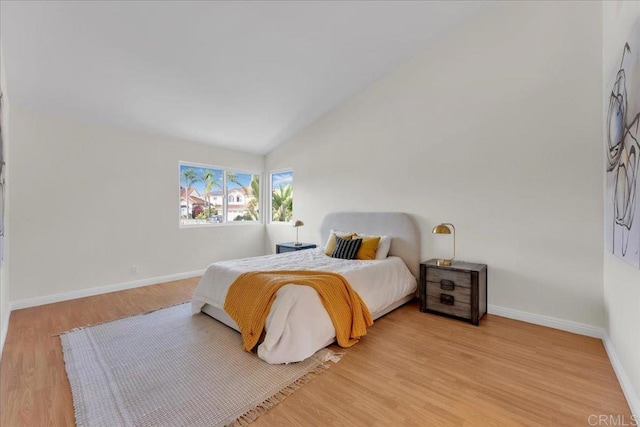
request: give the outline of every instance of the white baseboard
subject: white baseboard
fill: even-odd
[[[596,338],[603,338],[605,334],[604,328],[577,322],[557,318],[541,315],[489,304],[488,307],[488,313],[503,317],[509,318],[565,331]]]
[[[604,346],[622,389],[633,415],[635,415],[640,421],[640,398],[634,389],[630,378],[627,374],[607,333],[605,333],[603,340]]]
[[[603,328],[590,325],[547,316],[529,313],[499,306],[489,305],[488,312],[495,315],[553,328],[591,337],[602,339],[605,349],[632,413],[640,420],[640,400],[634,389],[630,379],[625,370],[605,329]]]
[[[80,298],[129,289],[151,285],[183,279],[198,276],[204,274],[205,270],[200,270],[182,273],[127,282],[104,286],[74,291],[15,301],[11,303],[11,310],[15,310]]]

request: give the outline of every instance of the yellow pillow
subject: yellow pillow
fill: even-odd
[[[356,239],[361,239],[362,241],[361,245],[356,255],[356,259],[365,260],[374,260],[376,257],[376,253],[379,242],[382,237],[374,237],[370,236],[366,237],[356,235],[351,238]]]
[[[332,232],[327,242],[325,247],[325,251],[326,255],[331,256],[335,248],[336,244],[336,235],[346,240],[351,240],[353,236],[357,235],[355,233],[345,234],[337,234],[333,232]]]

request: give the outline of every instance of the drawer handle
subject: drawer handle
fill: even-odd
[[[444,279],[440,281],[441,288],[442,290],[453,291],[455,287],[455,285],[453,281],[449,280],[444,280]]]
[[[440,303],[446,305],[454,305],[454,295],[440,294]]]

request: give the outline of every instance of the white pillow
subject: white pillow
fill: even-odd
[[[386,259],[390,250],[392,238],[391,236],[381,236],[381,240],[379,241],[375,259],[377,260]]]
[[[369,235],[358,233],[357,235],[361,237],[380,237],[380,241],[378,243],[378,247],[377,247],[375,259],[378,260],[386,259],[390,250],[392,237],[390,236],[385,236]]]

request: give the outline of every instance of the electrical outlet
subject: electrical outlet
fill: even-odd
[[[137,274],[139,270],[139,269],[138,265],[132,265],[131,268],[131,273],[133,274]]]

